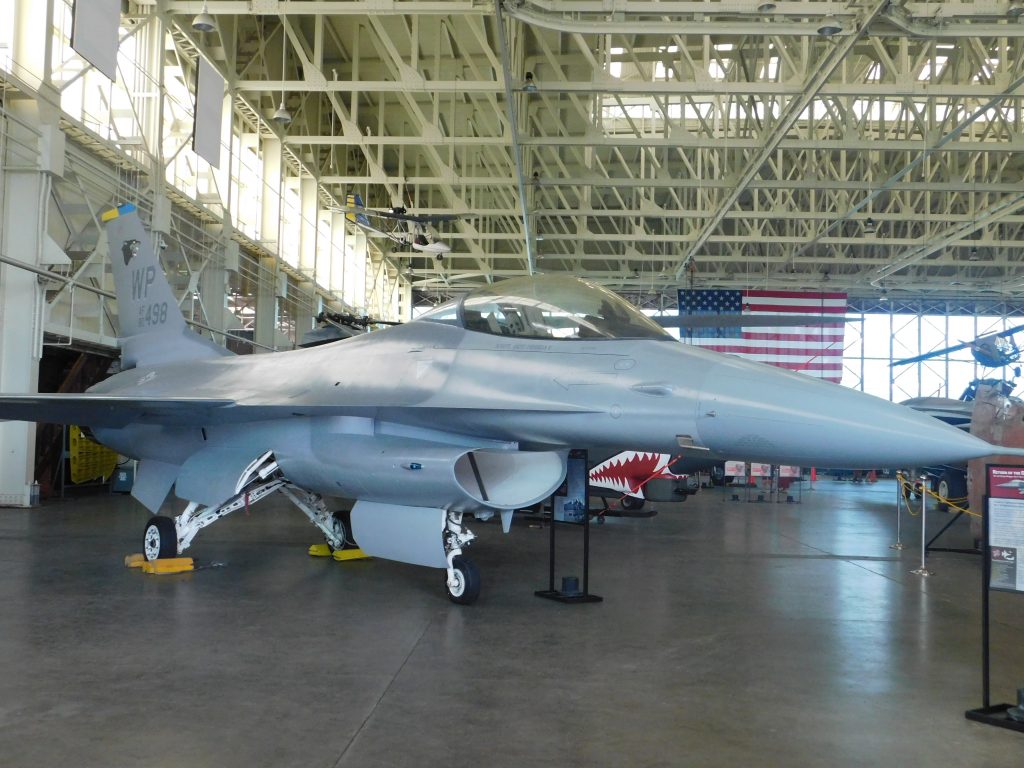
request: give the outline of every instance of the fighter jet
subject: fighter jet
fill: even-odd
[[[950,463],[997,453],[1012,453],[904,407],[829,383],[679,343],[622,299],[606,290],[565,275],[512,279],[479,288],[406,324],[311,348],[271,354],[235,356],[188,329],[134,206],[126,205],[103,214],[117,293],[123,371],[80,394],[0,394],[0,418],[86,425],[101,443],[140,461],[133,496],[155,515],[144,527],[143,546],[147,559],[172,557],[187,549],[201,528],[276,491],[284,494],[304,512],[335,548],[352,535],[369,555],[445,570],[447,595],[457,603],[472,603],[480,592],[480,573],[463,552],[474,536],[463,523],[469,515],[485,519],[498,514],[507,533],[513,512],[548,498],[564,479],[569,448],[585,448],[608,455],[623,449],[732,458],[785,464],[862,468]],[[172,488],[188,505],[175,518],[158,514]],[[354,500],[348,530],[335,499]]]

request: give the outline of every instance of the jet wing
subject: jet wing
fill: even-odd
[[[119,395],[79,394],[24,394],[18,395],[2,394],[0,398],[0,420],[17,420],[86,425],[93,427],[120,427],[130,423],[145,423],[179,425],[199,425],[209,422],[213,411],[234,406],[236,401],[231,399],[176,397],[135,397]]]
[[[419,224],[433,224],[449,222],[472,217],[472,214],[421,214],[397,213],[390,211],[370,209],[359,209],[360,214],[368,217],[400,222],[409,222]]]
[[[92,427],[118,428],[135,423],[193,427],[304,416],[338,416],[347,415],[372,416],[390,409],[407,410],[402,406],[383,402],[376,397],[363,398],[351,396],[343,403],[304,402],[294,399],[284,402],[240,402],[236,399],[191,397],[141,397],[140,396],[88,394],[42,394],[0,395],[0,420],[15,420],[82,425]],[[501,412],[508,408],[525,413],[587,413],[593,410],[579,406],[561,403],[545,403],[528,398],[508,400],[495,410]],[[462,410],[489,410],[486,403],[456,405],[446,402],[412,409],[441,418],[455,418]],[[400,422],[402,417],[392,414]]]

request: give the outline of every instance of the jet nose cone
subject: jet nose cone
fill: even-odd
[[[857,468],[918,466],[961,462],[993,453],[990,444],[931,417],[881,399],[811,377],[737,359],[727,359],[708,372],[696,417],[700,441],[716,452],[731,458],[788,464]]]

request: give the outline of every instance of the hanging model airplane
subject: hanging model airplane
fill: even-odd
[[[345,213],[347,219],[362,228],[372,237],[383,237],[401,246],[410,246],[415,250],[440,256],[450,252],[450,246],[441,240],[428,238],[427,227],[467,217],[457,214],[436,214],[424,215],[410,214],[406,207],[394,207],[386,210],[366,208],[359,194],[347,194],[346,206],[338,210]]]
[[[991,444],[907,408],[802,375],[680,344],[617,295],[572,277],[515,278],[478,289],[411,322],[330,344],[287,352],[234,356],[188,329],[134,206],[126,205],[103,214],[116,286],[123,370],[83,394],[0,394],[0,418],[86,425],[101,443],[140,461],[133,496],[154,514],[144,528],[146,558],[172,557],[189,547],[201,528],[278,490],[295,503],[337,548],[350,536],[335,499],[352,499],[351,533],[369,555],[443,569],[448,596],[455,602],[472,603],[480,589],[479,572],[463,553],[473,536],[463,524],[464,516],[499,517],[507,533],[513,513],[551,496],[564,477],[570,447],[611,454],[624,448],[661,453],[741,458],[772,463],[860,468],[935,464],[1015,451]],[[175,519],[158,514],[172,488],[188,505]]]
[[[1000,332],[982,336],[972,341],[966,342],[913,357],[895,361],[890,365],[895,366],[908,364],[923,361],[965,349],[970,349],[973,356],[977,362],[986,367],[1004,367],[1020,361],[1021,352],[1013,338],[1014,334],[1024,330],[1024,325],[1018,325]]]

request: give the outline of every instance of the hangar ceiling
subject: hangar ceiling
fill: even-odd
[[[1022,115],[1024,3],[999,0],[920,2],[861,0],[855,2],[728,0],[713,1],[511,0],[503,4],[478,0],[358,0],[344,1],[210,0],[157,4],[174,26],[180,47],[199,49],[224,73],[237,104],[270,117],[283,100],[295,119],[280,131],[286,144],[337,201],[357,191],[370,206],[402,205],[417,213],[464,212],[473,216],[440,230],[453,252],[442,260],[397,250],[389,258],[422,289],[457,287],[534,271],[578,273],[625,292],[669,292],[678,287],[775,287],[847,290],[853,296],[948,296],[1014,299],[1024,294],[1024,267],[1019,248],[1024,212]],[[205,8],[218,21],[216,32],[196,32],[191,20]]]

